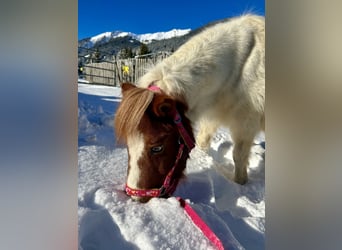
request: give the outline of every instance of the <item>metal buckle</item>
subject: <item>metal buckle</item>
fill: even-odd
[[[173,121],[174,121],[175,124],[177,124],[181,123],[182,120],[180,114],[177,112],[175,116]]]
[[[165,195],[166,193],[166,187],[164,186],[163,185],[160,189],[160,194],[159,195],[160,197]]]

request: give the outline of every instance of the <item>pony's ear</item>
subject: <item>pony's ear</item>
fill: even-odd
[[[164,95],[155,95],[155,96],[152,103],[152,110],[154,114],[158,117],[172,117],[175,112],[176,108],[176,102],[171,98]]]
[[[122,83],[121,86],[122,92],[123,94],[128,90],[135,88],[136,88],[136,86],[130,83],[126,82],[127,83]]]

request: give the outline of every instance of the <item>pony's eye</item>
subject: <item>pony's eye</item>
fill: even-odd
[[[151,152],[155,154],[158,153],[162,152],[163,151],[163,147],[161,144],[160,146],[156,146],[151,148]]]

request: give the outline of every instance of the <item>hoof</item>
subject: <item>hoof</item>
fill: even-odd
[[[247,178],[237,178],[235,177],[234,181],[239,184],[242,185],[246,184],[248,180]]]

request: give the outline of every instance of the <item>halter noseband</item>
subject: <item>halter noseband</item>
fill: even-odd
[[[125,189],[126,193],[131,196],[146,197],[161,197],[165,195],[170,195],[175,191],[178,181],[177,179],[172,181],[172,177],[174,172],[178,165],[178,163],[181,158],[183,154],[184,148],[184,144],[180,142],[178,153],[175,162],[173,166],[165,178],[162,186],[158,189],[134,189],[129,187],[126,182]],[[185,144],[190,152],[195,146],[194,142],[189,134],[186,130],[183,125],[181,116],[176,109],[173,115],[173,121],[177,128]],[[160,92],[160,88],[155,85],[151,85],[148,89],[155,92]]]

